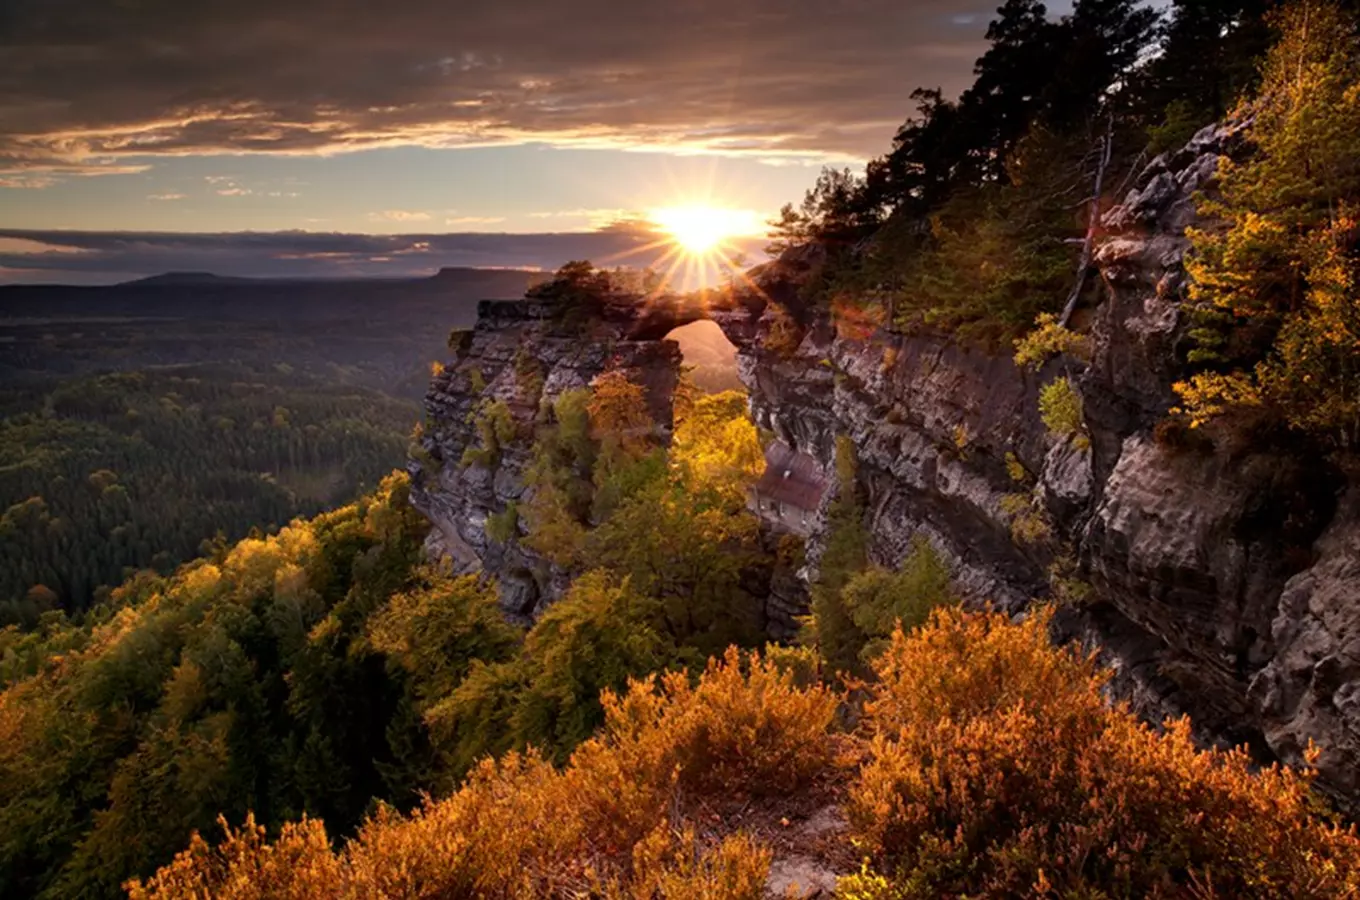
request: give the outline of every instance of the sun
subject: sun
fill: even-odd
[[[692,256],[710,256],[721,252],[724,244],[734,238],[760,234],[764,224],[757,213],[748,210],[702,205],[683,205],[658,208],[650,211],[649,218],[684,251]]]

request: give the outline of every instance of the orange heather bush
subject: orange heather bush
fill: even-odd
[[[666,746],[665,764],[678,766],[681,786],[694,791],[743,791],[755,793],[785,793],[807,783],[831,763],[831,747],[826,738],[839,702],[838,695],[822,686],[798,687],[793,674],[753,653],[748,667],[742,666],[742,653],[730,647],[723,660],[712,659],[695,687],[681,671],[660,676],[661,693],[650,690],[654,677],[636,686],[621,700],[605,694],[607,717],[603,740],[618,748],[659,742]]]
[[[722,660],[713,660],[695,685],[681,672],[633,683],[625,695],[604,694],[606,722],[599,735],[582,744],[561,772],[533,752],[483,761],[458,792],[407,817],[381,809],[339,853],[331,852],[322,823],[311,819],[287,827],[272,845],[251,819],[214,849],[196,835],[189,848],[147,882],[129,883],[132,900],[311,898],[496,898],[594,896],[625,898],[759,900],[771,855],[748,837],[733,835],[708,849],[674,819],[683,797],[708,792],[780,792],[799,788],[831,764],[830,730],[839,696],[822,687],[801,688],[773,663],[732,649]]]
[[[668,900],[756,900],[763,897],[772,854],[748,836],[739,833],[727,837],[710,853],[700,856],[692,828],[676,834],[673,829],[665,828],[656,831],[635,848],[633,865],[634,877],[629,889],[620,892],[617,887],[605,893],[609,900],[652,900],[659,897]]]
[[[882,682],[866,711],[871,731],[870,759],[851,788],[846,811],[877,869],[842,881],[846,898],[1033,897],[1337,898],[1353,896],[1360,887],[1360,842],[1353,833],[1312,815],[1311,774],[1273,768],[1253,773],[1246,753],[1196,750],[1186,720],[1173,722],[1161,733],[1139,722],[1124,706],[1109,706],[1093,657],[1049,645],[1045,612],[1014,626],[1005,616],[937,610],[930,625],[906,637],[899,630],[877,668]]]

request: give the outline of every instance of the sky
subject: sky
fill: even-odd
[[[887,149],[917,86],[940,87],[951,96],[966,86],[996,0],[398,0],[8,0],[0,5],[0,282],[109,282],[172,270],[206,270],[228,275],[407,275],[433,272],[443,265],[553,266],[579,255],[631,264],[654,235],[629,224],[659,208],[699,205],[736,209],[754,232],[786,202],[799,199],[824,165],[857,167]],[[736,242],[754,254],[762,241],[755,235]]]

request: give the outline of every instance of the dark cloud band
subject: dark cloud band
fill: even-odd
[[[965,80],[991,3],[972,0],[574,0],[496,0],[492,2],[329,0],[16,0],[0,9],[0,173],[58,168],[127,156],[251,151],[314,153],[399,144],[450,146],[537,140],[604,145],[646,144],[777,155],[867,155],[881,151],[918,83],[956,89]]]
[[[590,259],[598,265],[635,267],[664,266],[669,247],[657,242],[657,235],[634,227],[585,233],[495,234],[476,233],[383,235],[301,232],[211,234],[0,230],[0,281],[96,283],[115,281],[178,270],[260,277],[389,277],[429,275],[441,267],[454,266],[554,269],[570,259]],[[752,263],[763,240],[752,238],[737,249]]]

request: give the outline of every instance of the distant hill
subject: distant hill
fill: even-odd
[[[477,299],[516,299],[543,274],[531,270],[447,268],[430,277],[414,279],[260,279],[218,275],[205,272],[172,272],[109,286],[0,285],[0,322],[10,317],[69,315],[206,316],[213,318],[322,319],[383,306],[416,304],[425,309],[454,313],[467,325],[474,319]]]
[[[474,324],[478,300],[519,298],[542,274],[525,270],[448,268],[423,279],[381,279],[286,280],[228,277],[206,272],[172,272],[111,286],[0,285],[0,382],[38,376],[66,376],[153,366],[220,363],[262,369],[280,365],[333,382],[363,384],[413,399],[424,392],[430,362],[445,358],[448,331]]]
[[[122,283],[122,286],[191,285],[234,283],[250,283],[256,280],[250,278],[230,276],[221,276],[208,272],[192,272],[178,271],[137,279]]]

